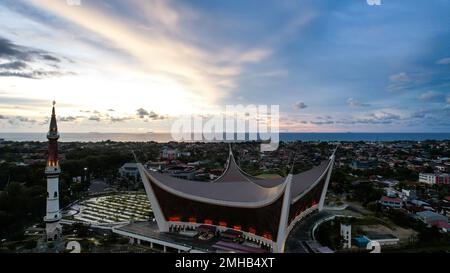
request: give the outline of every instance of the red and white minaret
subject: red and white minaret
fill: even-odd
[[[62,227],[59,222],[61,218],[61,215],[59,207],[59,175],[61,171],[58,160],[58,144],[57,142],[59,138],[55,113],[55,102],[53,102],[52,112],[49,129],[47,136],[48,142],[48,157],[45,172],[47,179],[47,196],[46,215],[44,218],[46,225],[46,235],[48,241],[53,241],[59,239],[61,235]]]

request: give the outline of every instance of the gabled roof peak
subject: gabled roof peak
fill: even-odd
[[[237,164],[232,151],[231,144],[229,144],[229,154],[225,169],[222,175],[214,181],[215,183],[220,182],[230,182],[243,181],[247,181],[251,182],[251,179],[257,179],[247,174],[239,168],[238,164]]]

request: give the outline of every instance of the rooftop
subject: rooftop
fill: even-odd
[[[445,217],[445,216],[435,212],[427,210],[420,212],[417,213],[418,216],[423,217],[437,217],[435,216]]]
[[[386,196],[384,196],[379,200],[382,202],[389,202],[400,203],[403,201],[399,198],[395,198]]]
[[[240,169],[236,162],[231,152],[230,153],[224,173],[215,180],[210,182],[190,181],[169,176],[159,172],[146,169],[142,166],[141,171],[146,178],[165,190],[178,195],[183,195],[195,199],[202,199],[201,201],[216,203],[219,202],[226,202],[230,205],[239,203],[240,206],[245,203],[249,204],[256,203],[263,204],[271,202],[281,195],[286,184],[287,178],[263,179],[251,176]],[[293,199],[307,190],[324,175],[331,162],[331,158],[324,161],[319,165],[309,170],[292,176],[291,197]]]

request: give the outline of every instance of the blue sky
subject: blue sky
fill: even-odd
[[[81,6],[70,6],[63,0],[1,0],[0,8],[0,130],[7,132],[44,131],[52,99],[57,101],[61,131],[97,131],[110,132],[169,131],[170,123],[181,114],[212,114],[220,112],[228,104],[280,104],[282,131],[311,132],[353,131],[358,132],[450,132],[450,28],[450,2],[445,0],[419,1],[397,0],[382,0],[382,6],[369,6],[365,0],[331,1],[218,1],[196,1],[81,0]]]

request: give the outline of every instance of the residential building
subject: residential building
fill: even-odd
[[[352,248],[351,247],[351,225],[340,224],[340,233],[343,243],[343,248],[346,249]]]
[[[442,184],[449,185],[450,181],[450,174],[446,173],[447,174],[440,174],[436,176],[436,184]]]
[[[441,231],[446,232],[450,231],[450,224],[448,222],[444,221],[433,221],[429,223],[432,226],[434,226],[441,230]]]
[[[379,203],[383,206],[398,209],[402,207],[402,199],[398,198],[391,197],[385,196],[383,196],[379,201]]]
[[[436,175],[433,173],[420,173],[419,176],[419,182],[428,184],[432,185],[436,183]]]
[[[176,159],[180,157],[188,157],[192,154],[189,152],[182,152],[177,149],[174,149],[164,146],[161,152],[161,158],[164,159],[172,160]]]
[[[405,200],[413,200],[417,198],[417,195],[415,190],[410,190],[402,189],[401,195],[402,193],[402,198]]]
[[[446,173],[445,174],[441,173],[420,173],[419,176],[419,182],[429,184],[431,185],[436,184],[444,184],[448,185],[450,182],[450,174]]]
[[[119,173],[121,176],[132,177],[137,178],[139,175],[139,171],[136,163],[126,163],[121,167],[119,169]]]
[[[419,219],[420,220],[425,223],[428,224],[430,224],[434,222],[441,221],[448,223],[448,217],[444,215],[432,211],[424,210],[426,211],[419,212],[416,214]]]

